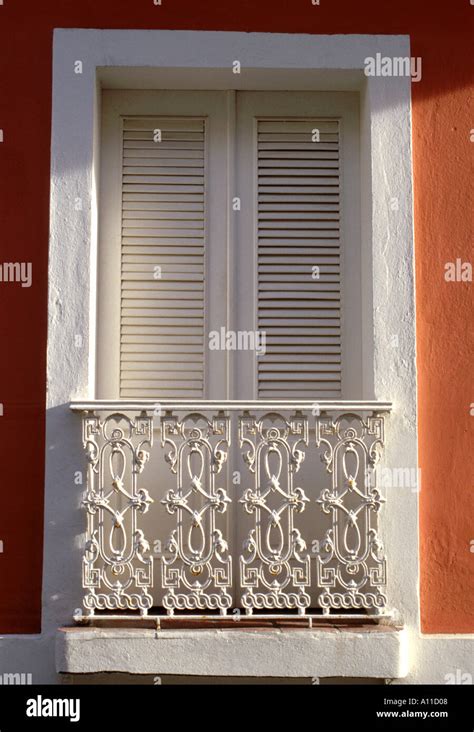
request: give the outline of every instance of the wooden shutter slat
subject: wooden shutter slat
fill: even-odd
[[[257,206],[258,328],[266,332],[266,354],[258,358],[258,393],[261,398],[293,398],[341,397],[341,302],[340,251],[340,171],[339,124],[337,120],[266,120],[257,122]],[[319,142],[312,142],[313,129],[319,129]],[[313,278],[313,269],[319,266],[319,278]]]
[[[135,118],[124,118],[123,136],[122,185],[121,308],[120,395],[124,398],[141,397],[172,398],[177,397],[202,398],[204,386],[204,322],[205,172],[205,123],[203,119],[185,118]],[[161,142],[154,142],[155,129],[161,129]],[[158,266],[161,277],[155,278]]]

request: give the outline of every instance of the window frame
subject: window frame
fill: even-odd
[[[100,171],[97,294],[96,396],[105,399],[118,399],[120,390],[121,207],[122,143],[123,120],[132,117],[172,117],[171,109],[176,109],[176,116],[206,118],[205,244],[205,283],[203,344],[205,357],[203,398],[258,399],[258,366],[256,352],[218,352],[207,349],[207,334],[225,324],[228,329],[238,331],[257,330],[258,293],[257,242],[256,124],[259,119],[305,119],[297,110],[306,105],[311,106],[314,119],[336,119],[339,124],[340,183],[341,369],[341,399],[358,399],[362,392],[362,323],[360,205],[359,189],[356,183],[360,176],[359,98],[355,92],[246,92],[225,109],[224,100],[229,98],[229,91],[199,92],[177,90],[103,90],[101,100]],[[235,195],[241,199],[242,213],[232,213],[231,200]],[[226,241],[230,217],[235,217],[234,237]],[[228,184],[230,180],[236,181],[233,191]],[[231,155],[237,146],[241,153]],[[244,292],[243,282],[249,283]]]
[[[417,418],[414,255],[411,140],[411,81],[409,77],[367,77],[364,73],[364,60],[379,53],[390,57],[410,57],[409,36],[320,35],[181,31],[55,29],[54,33],[49,273],[49,301],[46,483],[45,488],[45,525],[64,527],[61,536],[48,530],[44,538],[43,629],[47,634],[65,622],[64,608],[77,600],[76,581],[80,571],[80,552],[71,548],[71,526],[78,534],[83,530],[76,501],[64,487],[64,476],[73,476],[83,463],[78,423],[67,407],[72,400],[96,398],[97,302],[97,198],[99,187],[99,148],[100,88],[138,88],[253,89],[357,90],[360,95],[361,160],[361,214],[363,318],[362,348],[364,356],[362,399],[390,401],[394,404],[388,431],[385,464],[389,467],[417,467]],[[389,603],[398,609],[411,634],[419,630],[418,564],[418,492],[407,489],[391,490],[389,518],[383,532],[392,579]],[[50,599],[60,585],[65,601],[51,606]],[[232,74],[233,59],[241,60],[241,74]],[[76,60],[83,60],[81,73],[75,73]],[[389,204],[395,197],[398,211]]]

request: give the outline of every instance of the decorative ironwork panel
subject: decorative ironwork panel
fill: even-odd
[[[232,597],[229,591],[232,583],[232,561],[228,553],[228,544],[221,530],[217,528],[216,515],[225,513],[230,499],[223,487],[216,488],[216,478],[227,458],[227,451],[230,444],[230,432],[229,417],[220,412],[210,420],[200,413],[191,413],[180,419],[168,413],[161,418],[162,432],[162,446],[170,448],[165,457],[177,479],[176,489],[169,490],[162,501],[168,512],[176,516],[176,528],[172,531],[167,547],[171,556],[162,558],[162,586],[169,591],[164,596],[163,603],[170,615],[176,610],[219,609],[223,615],[232,604]]]
[[[152,605],[152,597],[149,591],[153,583],[153,560],[148,542],[138,524],[138,514],[147,512],[152,500],[147,491],[138,485],[138,478],[149,458],[153,435],[152,418],[143,413],[133,419],[119,413],[111,414],[104,419],[89,413],[83,418],[83,442],[88,462],[88,482],[86,495],[83,504],[87,512],[87,538],[83,560],[83,586],[87,593],[84,598],[84,606],[92,616],[95,609],[126,609],[139,610],[144,616]]]
[[[306,544],[295,524],[295,515],[302,512],[308,499],[302,489],[294,486],[294,478],[305,456],[304,448],[308,443],[308,419],[299,412],[287,419],[278,413],[270,412],[258,419],[245,412],[239,421],[239,446],[244,449],[244,459],[254,477],[254,486],[246,489],[240,501],[244,506],[246,512],[255,516],[255,523],[244,545],[244,553],[240,558],[241,585],[244,590],[241,600],[249,615],[253,608],[297,608],[302,615],[310,603],[310,597],[306,590],[310,584],[310,556],[305,553]]]
[[[386,563],[383,545],[377,533],[377,515],[384,500],[377,489],[375,467],[380,457],[384,442],[384,421],[382,416],[364,417],[354,414],[344,414],[336,419],[323,415],[316,419],[316,444],[325,448],[321,458],[331,476],[331,486],[323,489],[318,500],[323,512],[331,517],[331,525],[321,543],[317,563],[317,575],[318,585],[323,591],[319,597],[319,604],[327,613],[332,608],[346,609],[359,608],[374,608],[378,613],[386,606],[386,597],[382,589],[386,583]]]

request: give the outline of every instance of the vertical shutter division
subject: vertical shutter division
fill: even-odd
[[[337,120],[274,120],[257,121],[258,207],[258,329],[266,332],[266,355],[258,357],[258,392],[260,398],[333,398],[341,395],[341,316],[339,124]]]
[[[135,397],[202,397],[204,366],[204,256],[205,234],[205,120],[192,118],[135,118],[123,119],[122,199],[120,394],[122,398]]]

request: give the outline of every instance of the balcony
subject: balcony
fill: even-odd
[[[392,410],[389,402],[302,401],[160,401],[75,402],[70,407],[83,416],[83,445],[89,469],[83,505],[87,525],[83,556],[84,609],[75,613],[76,622],[153,619],[158,628],[164,621],[224,622],[226,616],[235,621],[297,620],[311,626],[314,621],[379,620],[390,616],[386,592],[386,558],[377,520],[385,501],[376,485],[377,465],[383,456],[385,416]]]

